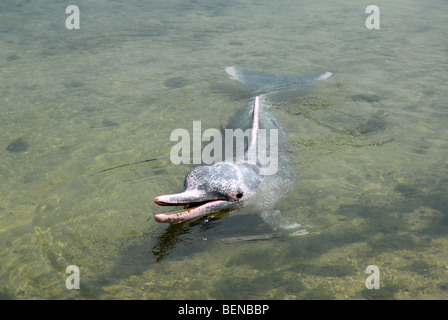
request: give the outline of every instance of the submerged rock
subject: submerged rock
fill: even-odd
[[[348,97],[348,99],[359,102],[363,102],[362,101],[371,103],[375,102],[379,102],[383,100],[385,100],[384,99],[377,95],[373,94],[359,94]]]
[[[20,59],[20,57],[16,54],[11,54],[13,55],[9,55],[6,59],[8,61],[14,61]]]
[[[28,149],[29,145],[30,144],[25,141],[23,141],[21,137],[11,142],[6,148],[7,151],[12,152],[24,152]]]
[[[378,117],[375,116],[355,128],[355,133],[363,135],[369,133],[378,132],[376,131],[384,130],[387,126],[387,122],[384,120]]]
[[[175,88],[179,88],[184,87],[188,80],[183,77],[174,77],[176,78],[171,78],[164,81],[164,85],[169,88],[173,89]]]

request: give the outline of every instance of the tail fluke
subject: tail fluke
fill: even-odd
[[[330,77],[333,73],[327,72],[321,74],[302,76],[287,76],[262,73],[258,73],[242,70],[235,67],[227,67],[225,70],[229,76],[230,79],[236,80],[253,89],[260,93],[264,93],[281,90],[286,90],[305,87],[308,84],[318,81],[324,80]]]

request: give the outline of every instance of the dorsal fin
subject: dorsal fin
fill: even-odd
[[[250,163],[256,163],[257,142],[259,130],[259,98],[260,97],[256,96],[254,102],[253,113],[251,131],[251,135],[250,144],[248,148],[248,153],[249,157],[248,159]]]

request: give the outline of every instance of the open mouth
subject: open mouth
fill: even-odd
[[[186,192],[180,194],[159,196],[154,199],[155,203],[162,206],[185,206],[184,209],[168,213],[164,213],[155,215],[154,218],[157,222],[164,223],[170,223],[179,222],[196,218],[209,214],[225,211],[233,202],[221,199],[208,199],[195,195],[194,197]]]

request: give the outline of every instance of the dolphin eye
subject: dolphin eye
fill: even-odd
[[[242,198],[243,197],[243,193],[239,193],[236,195],[238,199]]]

